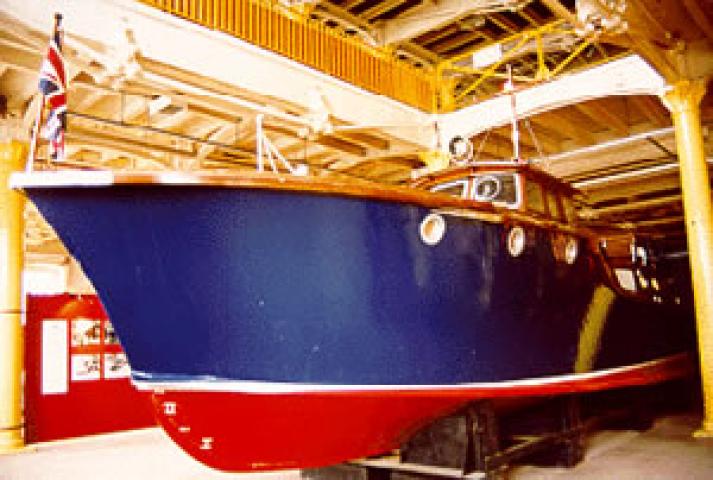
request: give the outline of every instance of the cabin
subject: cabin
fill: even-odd
[[[440,172],[426,174],[413,181],[412,186],[446,194],[476,202],[489,203],[496,207],[526,213],[539,220],[549,220],[564,224],[577,224],[576,203],[578,199],[579,191],[568,184],[562,182],[536,167],[523,163],[495,161],[473,163],[462,167],[457,167]]]

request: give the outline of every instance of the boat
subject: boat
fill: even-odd
[[[406,187],[255,171],[210,174],[177,172],[41,171],[14,174],[12,184],[32,200],[94,284],[129,357],[134,385],[151,392],[158,423],[179,446],[204,464],[226,471],[270,470],[321,466],[393,450],[426,424],[478,399],[552,395],[651,384],[687,375],[693,366],[683,329],[685,304],[665,291],[670,279],[658,278],[641,264],[647,248],[625,232],[597,230],[578,223],[575,211],[576,190],[531,165],[518,162],[477,162],[423,175]]]

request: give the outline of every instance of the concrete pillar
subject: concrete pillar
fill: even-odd
[[[685,80],[676,83],[664,94],[663,98],[672,115],[676,134],[677,150],[679,160],[685,219],[694,298],[704,405],[704,417],[702,425],[696,436],[713,437],[713,211],[711,203],[711,190],[704,148],[700,116],[700,102],[705,92],[706,84],[704,80],[689,81]]]
[[[14,171],[22,170],[26,161],[27,147],[24,142],[0,140],[0,199],[0,453],[21,448],[24,444],[22,429],[22,389],[21,376],[23,368],[23,341],[21,321],[22,311],[22,284],[21,277],[23,258],[23,245],[22,241],[24,231],[23,218],[24,196],[8,188],[9,175]]]

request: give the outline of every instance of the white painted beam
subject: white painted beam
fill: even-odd
[[[419,110],[383,96],[372,93],[226,34],[205,28],[132,0],[95,0],[89,3],[79,0],[45,0],[41,2],[22,0],[3,0],[0,4],[0,12],[39,31],[50,33],[52,28],[52,12],[61,12],[65,15],[63,25],[67,36],[75,39],[87,38],[119,53],[126,47],[128,36],[142,58],[151,59],[208,77],[232,85],[249,93],[254,92],[258,98],[272,98],[286,100],[305,110],[309,107],[308,92],[318,87],[329,100],[333,115],[337,120],[348,124],[426,126],[427,131],[430,116]],[[391,134],[404,141],[419,144],[423,136],[409,128],[401,132],[395,129]]]
[[[386,45],[405,41],[414,38],[423,33],[436,29],[465,16],[472,13],[490,13],[507,9],[501,3],[509,3],[514,7],[519,3],[515,0],[508,2],[494,2],[490,0],[443,0],[438,2],[432,1],[424,2],[419,6],[396,18],[385,22],[374,30],[380,45]]]
[[[662,77],[648,64],[638,56],[632,55],[589,69],[559,77],[552,81],[544,83],[517,92],[517,114],[521,118],[572,104],[603,97],[617,95],[658,95],[664,90],[665,83]],[[450,139],[457,135],[469,137],[486,130],[509,123],[511,119],[511,103],[508,95],[501,95],[451,113],[441,115],[439,120],[442,137],[442,144],[447,146]]]
[[[206,139],[210,142],[223,143],[230,139],[234,139],[237,135],[236,126],[235,124],[228,124],[220,127]],[[198,160],[203,160],[211,153],[216,150],[217,146],[211,143],[207,143],[199,146],[197,156]]]

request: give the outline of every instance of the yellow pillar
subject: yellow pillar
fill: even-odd
[[[694,297],[704,405],[704,416],[701,428],[695,436],[713,437],[713,213],[709,178],[703,143],[700,115],[700,102],[705,92],[706,82],[702,80],[691,81],[685,80],[676,83],[664,96],[664,100],[672,115],[676,134],[677,150],[679,159],[685,221]]]
[[[21,376],[23,365],[23,342],[21,322],[22,295],[21,280],[23,254],[22,245],[24,196],[8,188],[9,173],[22,169],[26,159],[26,144],[14,141],[0,143],[0,453],[21,448],[24,444],[22,432],[22,410],[21,405],[22,391]]]
[[[439,113],[447,113],[455,110],[456,104],[454,95],[455,81],[451,78],[445,78],[439,69],[438,87],[439,103],[436,111]]]

